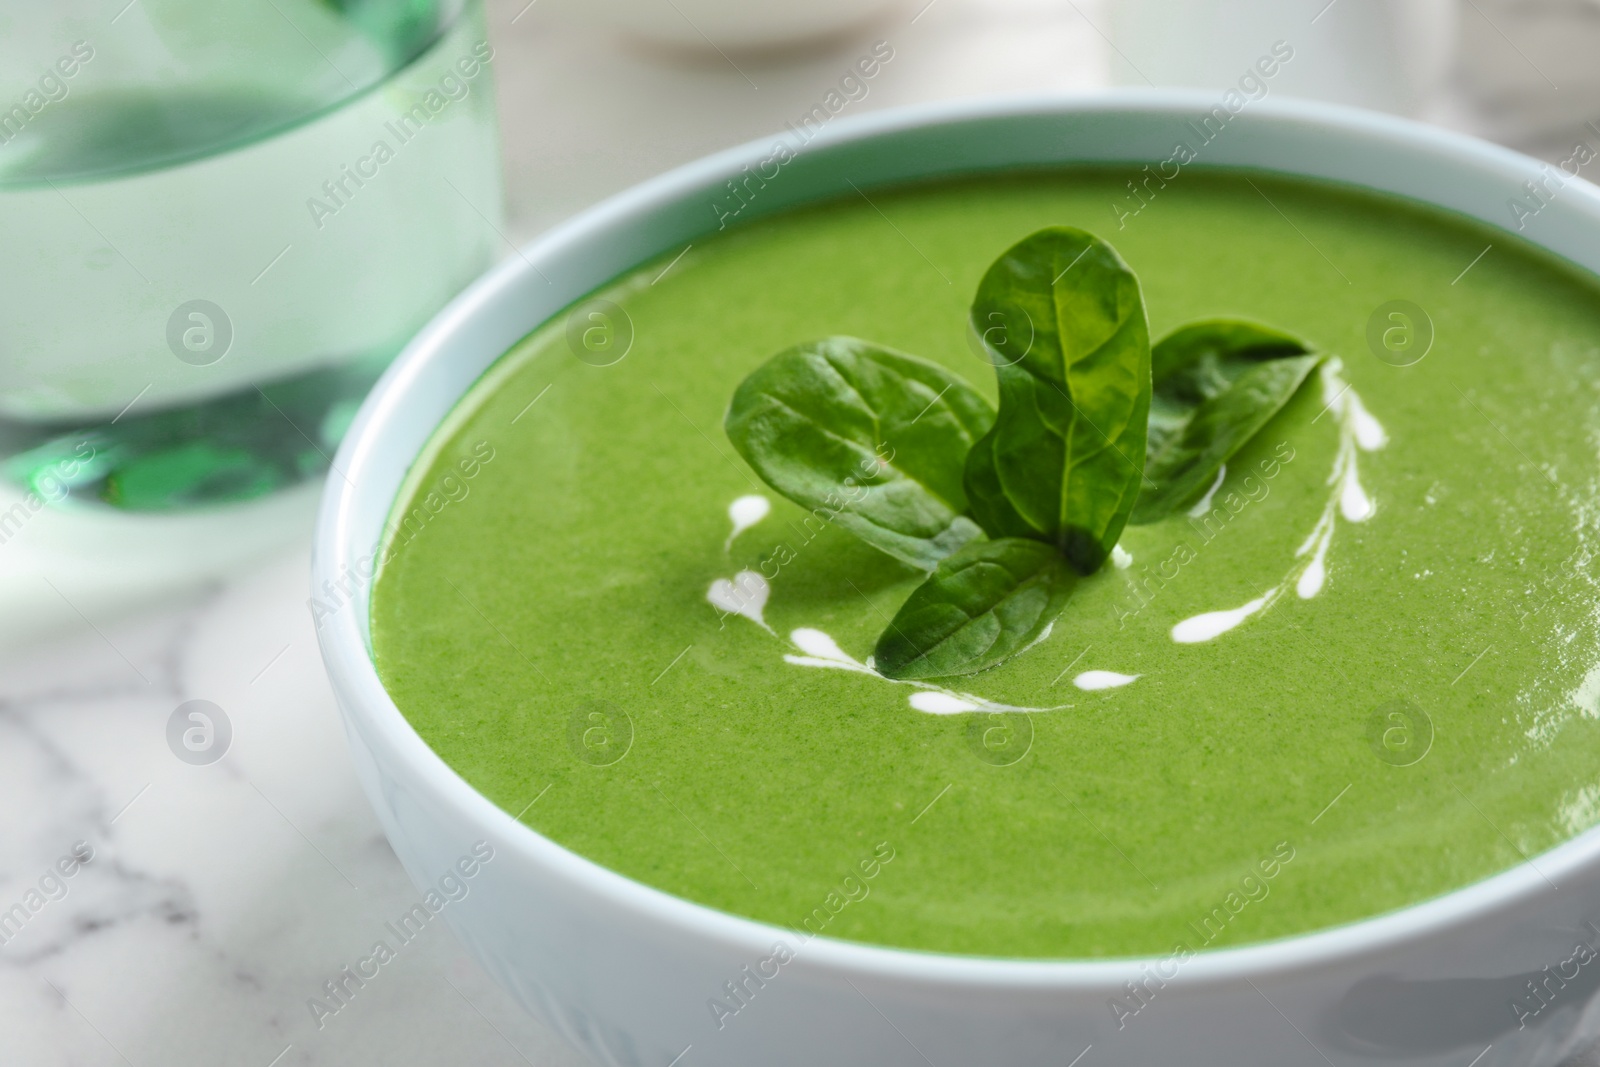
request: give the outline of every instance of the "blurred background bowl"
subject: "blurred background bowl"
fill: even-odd
[[[595,0],[596,9],[612,26],[641,39],[677,48],[741,51],[769,50],[819,42],[877,19],[892,8],[903,5],[905,0],[807,0],[803,3],[788,0]]]
[[[1260,55],[1276,42],[1287,44],[1295,57],[1274,80],[1272,92],[1419,116],[1436,102],[1452,69],[1459,14],[1457,0],[1183,0],[1112,0],[1111,36],[1117,52],[1111,71],[1119,84],[1222,88],[1237,84]]]

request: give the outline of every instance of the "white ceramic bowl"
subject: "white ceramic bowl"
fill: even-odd
[[[413,342],[368,399],[338,455],[317,530],[313,585],[335,609],[318,630],[361,780],[398,856],[419,886],[431,886],[481,839],[496,852],[445,915],[475,956],[520,1001],[600,1062],[628,1067],[767,1065],[914,1067],[1151,1064],[1271,1065],[1373,1063],[1464,1067],[1491,1044],[1481,1064],[1554,1065],[1600,1028],[1588,1014],[1600,962],[1550,992],[1550,1006],[1521,1029],[1511,1004],[1583,943],[1600,945],[1600,886],[1600,834],[1593,830],[1521,866],[1436,900],[1340,928],[1249,947],[1203,952],[1176,969],[1155,959],[1083,962],[1003,961],[931,954],[812,939],[719,1031],[706,1003],[793,934],[676,898],[600,867],[524,827],[461,780],[413,731],[382,687],[368,652],[367,599],[374,547],[408,466],[457,399],[500,354],[540,322],[629,267],[717,230],[714,207],[725,181],[773,152],[766,139],[687,166],[611,199],[540,238],[457,298]],[[747,209],[751,216],[886,183],[937,174],[1068,163],[1147,162],[1168,158],[1184,123],[1215,105],[1212,94],[1121,92],[958,103],[888,112],[831,125]],[[1206,150],[1203,165],[1246,167],[1352,183],[1432,203],[1507,229],[1514,224],[1508,201],[1542,171],[1539,162],[1478,141],[1375,114],[1285,100],[1250,104]],[[1575,180],[1530,222],[1522,235],[1590,270],[1600,269],[1600,190]],[[1119,1030],[1108,1000],[1154,973],[1166,981],[1148,1007]]]

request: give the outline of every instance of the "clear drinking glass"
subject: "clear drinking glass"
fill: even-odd
[[[489,48],[481,3],[418,0],[75,0],[0,0],[0,472],[32,502],[88,501],[132,511],[164,511],[254,498],[321,474],[365,391],[414,330],[491,261],[500,229],[501,197]]]

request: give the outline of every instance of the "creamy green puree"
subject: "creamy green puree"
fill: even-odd
[[[1502,871],[1600,821],[1600,469],[1600,294],[1593,279],[1503,233],[1392,199],[1259,175],[1188,171],[1118,229],[1127,174],[1061,171],[918,185],[779,215],[674,249],[595,294],[607,301],[549,321],[520,342],[466,395],[412,470],[372,598],[372,646],[382,681],[421,736],[475,788],[542,834],[611,870],[695,902],[805,932],[898,947],[1004,957],[1102,957],[1234,945],[1329,927],[1419,902]],[[731,448],[720,423],[736,384],[774,352],[824,335],[852,334],[939,362],[994,397],[994,372],[964,340],[968,306],[981,273],[1015,240],[1055,224],[1083,227],[1110,241],[1140,278],[1154,338],[1191,319],[1235,314],[1293,332],[1334,356],[1239,455],[1198,513],[1125,529],[1115,561],[1081,582],[1046,640],[990,671],[933,685],[890,682],[860,665],[922,576],[768,490]]]

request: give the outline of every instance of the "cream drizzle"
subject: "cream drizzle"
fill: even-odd
[[[961,698],[934,691],[914,692],[908,699],[912,708],[926,713],[940,715],[956,714],[980,710],[979,706]]]
[[[1217,476],[1210,487],[1204,495],[1187,513],[1190,517],[1200,517],[1210,513],[1214,496],[1225,480],[1228,466],[1224,463],[1219,468]]]
[[[798,666],[844,670],[867,675],[891,684],[911,686],[920,690],[908,697],[911,708],[931,714],[953,714],[976,711],[993,712],[1045,712],[1071,708],[1070,703],[1044,708],[1010,705],[991,701],[973,694],[939,686],[923,681],[898,680],[886,678],[875,670],[870,657],[865,662],[857,660],[842,650],[829,634],[814,628],[800,628],[791,632],[790,641],[802,654],[784,654],[785,662]]]
[[[1183,644],[1202,643],[1228,632],[1268,606],[1275,600],[1280,590],[1274,590],[1237,608],[1205,613],[1186,619],[1172,627],[1171,636],[1175,642]]]
[[[1180,621],[1170,630],[1174,642],[1189,644],[1208,642],[1228,632],[1270,606],[1292,586],[1301,600],[1318,596],[1326,582],[1326,560],[1340,517],[1353,524],[1369,521],[1378,508],[1360,481],[1359,454],[1384,448],[1389,439],[1381,424],[1365,407],[1356,391],[1342,378],[1343,362],[1335,356],[1322,365],[1320,375],[1326,412],[1333,413],[1339,428],[1339,444],[1328,480],[1330,497],[1310,534],[1295,552],[1297,562],[1277,585],[1239,607],[1203,613]],[[783,653],[785,663],[808,668],[842,670],[917,689],[907,697],[911,708],[928,714],[945,715],[978,712],[1047,712],[1073,707],[1069,703],[1045,708],[1010,705],[925,682],[888,679],[875,670],[870,656],[863,662],[844,652],[830,635],[818,629],[802,626],[788,636],[794,651]],[[748,619],[777,637],[763,617],[771,586],[758,572],[745,570],[730,579],[717,579],[708,590],[707,600],[722,611]],[[767,516],[771,503],[762,495],[736,498],[727,512],[734,527],[723,548],[730,549],[735,537]],[[1092,692],[1127,686],[1143,676],[1104,670],[1087,670],[1074,677],[1074,686]],[[1225,466],[1194,510],[1205,512],[1227,476]],[[1113,551],[1113,565],[1125,570],[1134,560],[1119,544]],[[1029,648],[1049,637],[1049,628]]]
[[[1341,516],[1347,523],[1365,523],[1377,513],[1376,503],[1360,483],[1359,453],[1378,451],[1390,441],[1380,422],[1366,409],[1355,389],[1342,378],[1343,363],[1337,356],[1323,363],[1320,374],[1326,413],[1334,414],[1339,430],[1339,444],[1327,482],[1331,494],[1311,532],[1295,553],[1296,563],[1278,585],[1238,608],[1202,613],[1179,622],[1170,630],[1173,641],[1184,644],[1201,643],[1217,638],[1273,604],[1291,585],[1300,599],[1310,599],[1321,593],[1327,578],[1326,560]]]
[[[728,515],[733,527],[724,544],[724,552],[730,551],[733,542],[739,535],[761,521],[770,513],[771,506],[769,498],[759,494],[752,494],[739,497],[733,501],[728,510]]]

